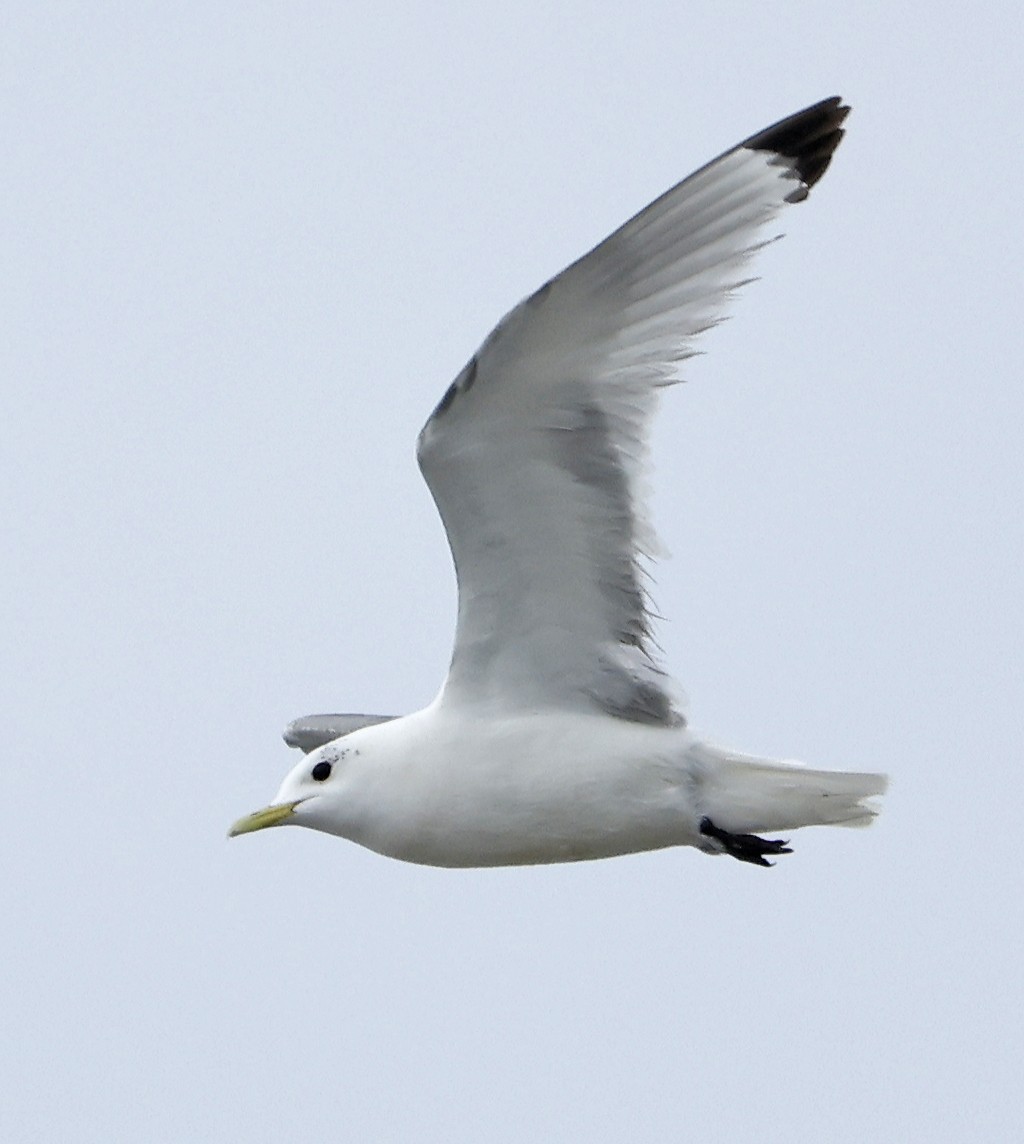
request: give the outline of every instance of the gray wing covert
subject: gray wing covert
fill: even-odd
[[[397,716],[391,716],[356,714],[317,714],[299,718],[288,724],[283,733],[283,738],[289,746],[301,749],[304,753],[308,753],[325,744],[362,728],[390,721]]]

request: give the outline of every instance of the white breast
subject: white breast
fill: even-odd
[[[437,866],[471,866],[542,863],[602,857],[692,842],[697,834],[685,754],[692,740],[685,728],[652,727],[609,718],[557,711],[501,717],[457,719],[435,706],[408,718],[358,732],[347,741],[357,752],[345,797],[365,809],[354,830],[345,831],[356,841],[391,857]]]

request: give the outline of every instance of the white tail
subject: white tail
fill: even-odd
[[[884,774],[821,771],[808,769],[798,764],[756,758],[697,742],[689,751],[699,778],[700,810],[722,829],[740,834],[790,830],[809,825],[866,826],[878,812],[876,807],[863,800],[885,793],[888,779]]]

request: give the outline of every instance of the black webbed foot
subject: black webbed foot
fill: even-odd
[[[721,843],[727,853],[739,860],[767,867],[774,865],[765,858],[765,853],[773,855],[791,853],[787,840],[768,840],[752,834],[739,834],[726,831],[716,826],[706,815],[701,820],[699,828],[701,834],[715,839]]]

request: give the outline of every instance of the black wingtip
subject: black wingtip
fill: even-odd
[[[789,197],[793,202],[806,197],[807,190],[820,180],[830,163],[832,156],[844,134],[842,125],[850,110],[837,95],[813,105],[780,121],[746,140],[742,145],[748,149],[773,152],[791,162],[793,173],[801,180],[802,188]]]

